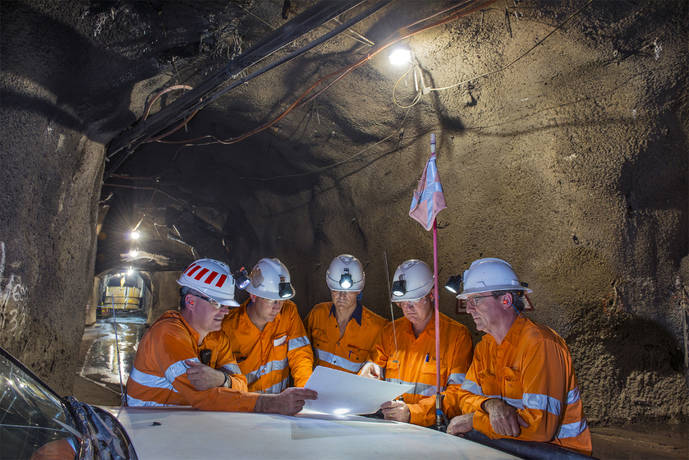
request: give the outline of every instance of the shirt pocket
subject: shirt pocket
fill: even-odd
[[[327,337],[327,332],[323,329],[317,328],[313,328],[311,332],[311,339],[314,347],[325,350],[328,342]]]
[[[287,354],[288,344],[289,339],[286,333],[277,334],[272,337],[272,342],[273,350],[272,354],[279,359],[285,358]]]
[[[349,345],[347,348],[347,355],[343,356],[346,359],[355,363],[362,363],[368,358],[369,352],[368,350],[357,347],[353,345]]]
[[[503,369],[504,381],[504,391],[503,396],[513,399],[522,399],[523,393],[521,372],[518,368],[506,367]]]
[[[487,370],[481,370],[478,374],[478,378],[479,382],[477,382],[480,386],[482,391],[485,396],[500,396],[501,394],[500,390],[497,384],[497,380],[495,375],[491,372]]]
[[[385,368],[385,379],[399,379],[400,364],[398,360],[388,359]]]

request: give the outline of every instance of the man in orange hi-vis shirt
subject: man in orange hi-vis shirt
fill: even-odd
[[[155,322],[141,340],[127,385],[127,402],[129,406],[148,407],[192,406],[197,409],[221,411],[266,412],[292,415],[300,411],[307,399],[316,399],[316,393],[310,390],[291,388],[278,395],[263,395],[247,392],[247,383],[234,359],[228,339],[219,329],[229,307],[239,306],[234,299],[234,280],[227,265],[212,259],[199,259],[184,271],[177,282],[181,287],[180,311],[168,311]]]
[[[523,296],[532,291],[520,283],[510,265],[502,259],[488,258],[474,261],[463,276],[463,291],[456,297],[466,300],[467,312],[472,315],[478,330],[487,332],[475,349],[473,361],[459,392],[446,401],[455,411],[449,410],[447,415],[464,414],[453,418],[446,431],[452,434],[462,434],[474,429],[493,439],[504,438],[547,443],[587,455],[592,451],[591,438],[585,417],[569,351],[563,339],[551,329],[534,323],[521,314],[524,307]]]
[[[234,356],[242,373],[246,377],[249,390],[262,393],[279,393],[288,387],[290,372],[296,387],[303,387],[311,375],[313,368],[313,352],[302,321],[299,315],[296,304],[290,301],[294,294],[287,268],[277,258],[263,258],[255,265],[249,276],[249,283],[245,289],[251,296],[237,309],[232,311],[223,321],[222,330],[230,339]]]
[[[387,321],[361,304],[361,295],[365,282],[365,275],[362,264],[356,257],[343,253],[333,259],[326,273],[326,283],[331,292],[332,302],[325,302],[315,305],[309,313],[306,322],[306,328],[314,350],[315,364],[351,373],[357,373],[369,357],[369,353],[377,341],[382,330]]]
[[[372,351],[370,361],[365,364],[359,374],[366,377],[384,379],[390,382],[413,384],[412,392],[403,394],[403,401],[396,400],[383,403],[381,409],[385,418],[429,427],[435,422],[436,364],[434,310],[431,290],[434,284],[433,274],[427,264],[420,260],[412,259],[401,264],[395,272],[391,299],[402,309],[404,316],[384,328],[381,338]],[[472,343],[468,328],[442,314],[439,319],[440,329],[440,370],[441,392],[446,395],[459,390],[471,361]]]

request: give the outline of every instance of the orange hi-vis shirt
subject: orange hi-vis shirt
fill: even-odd
[[[246,376],[249,390],[261,393],[279,393],[288,387],[290,371],[296,387],[304,387],[313,370],[313,353],[303,324],[298,312],[296,304],[290,301],[285,301],[280,312],[273,321],[267,323],[261,332],[248,317],[247,308],[250,298],[239,307],[233,310],[223,319],[222,331],[229,336],[232,344],[234,356],[242,372]]]
[[[456,414],[460,408],[462,413],[474,412],[473,427],[493,439],[506,437],[493,432],[488,415],[481,406],[488,398],[498,398],[516,408],[519,414],[530,426],[521,428],[521,433],[516,439],[527,441],[547,442],[585,454],[590,455],[592,450],[591,437],[584,414],[570,353],[563,339],[551,329],[534,323],[521,314],[514,322],[500,346],[490,334],[485,334],[476,348],[473,361],[460,391],[452,403]]]
[[[228,338],[220,331],[210,332],[198,346],[199,334],[186,322],[181,313],[174,311],[167,311],[154,323],[141,340],[127,384],[127,402],[129,406],[148,407],[189,406],[203,410],[252,412],[259,395],[247,393],[247,384],[233,356]],[[231,388],[220,387],[202,391],[196,390],[190,382],[186,374],[188,367],[186,361],[200,362],[199,356],[202,350],[211,350],[209,366],[221,370],[231,376]]]
[[[357,373],[369,357],[370,352],[378,340],[381,332],[387,321],[359,303],[355,309],[342,335],[338,325],[335,307],[332,302],[326,302],[315,305],[307,316],[306,329],[314,350],[315,364],[352,373]]]
[[[425,426],[431,426],[435,421],[436,367],[435,342],[435,320],[433,316],[423,332],[416,338],[410,321],[403,317],[394,321],[397,337],[397,350],[396,352],[392,323],[385,326],[380,340],[375,347],[371,355],[371,361],[379,365],[384,371],[385,381],[415,385],[412,391],[402,396],[410,411],[410,423]],[[459,391],[471,362],[472,356],[472,342],[468,329],[463,325],[441,313],[439,321],[440,325],[440,373],[441,392]]]

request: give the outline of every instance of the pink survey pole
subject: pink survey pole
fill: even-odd
[[[437,229],[437,222],[434,218],[433,227],[433,249],[434,271],[434,293],[435,315],[435,339],[436,361],[436,381],[437,393],[436,391],[437,400],[436,404],[437,410],[441,409],[439,405],[440,401],[441,386],[440,379],[440,346],[439,303],[438,267],[438,252]]]

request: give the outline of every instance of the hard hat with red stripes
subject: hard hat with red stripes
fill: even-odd
[[[177,282],[180,286],[192,289],[213,299],[222,305],[234,307],[240,306],[234,299],[235,285],[234,279],[227,264],[213,259],[204,258],[194,262],[183,271]]]

